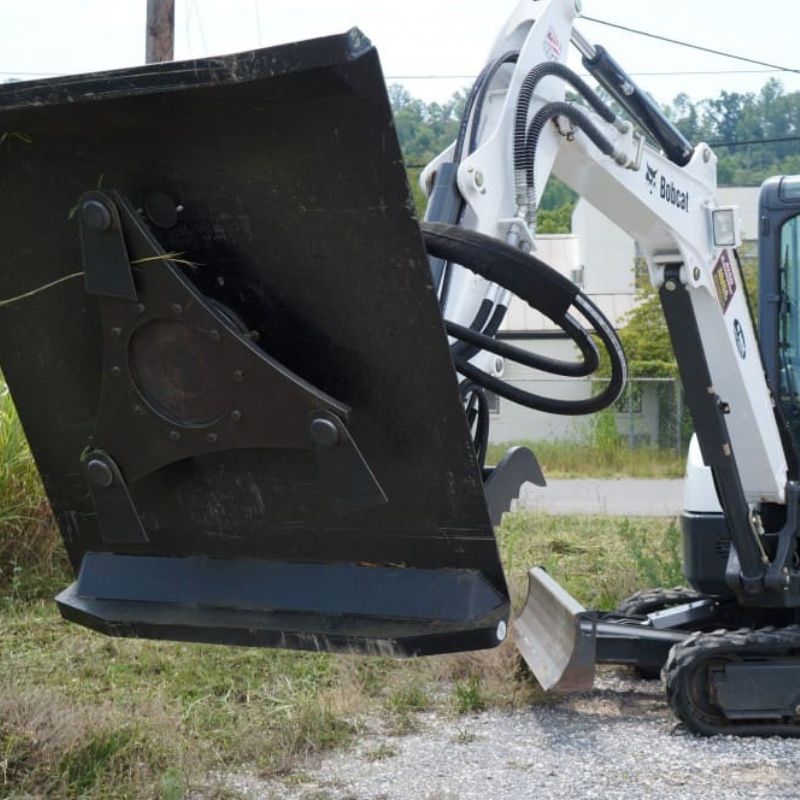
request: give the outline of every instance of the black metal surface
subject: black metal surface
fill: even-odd
[[[684,512],[681,517],[683,574],[692,587],[703,593],[722,595],[730,593],[725,577],[731,541],[724,515],[720,513],[704,513]]]
[[[602,46],[596,45],[596,55],[592,58],[583,57],[583,65],[592,75],[631,116],[636,122],[656,140],[670,160],[680,166],[684,166],[690,161],[693,150],[692,145],[665,115],[658,105],[633,80]]]
[[[118,466],[110,456],[101,450],[92,450],[86,453],[84,460],[87,480],[97,518],[98,526],[103,541],[110,545],[121,544],[146,544],[149,540],[128,489],[127,484]]]
[[[750,523],[749,508],[745,498],[719,398],[715,393],[690,297],[685,286],[680,280],[680,264],[665,267],[665,280],[659,291],[661,303],[686,395],[686,403],[690,410],[705,464],[712,470],[738,561],[736,574],[731,576],[732,587],[744,600],[763,593],[764,566]]]
[[[430,580],[451,588],[449,571],[475,571],[503,599],[491,614],[439,627],[437,606],[403,628],[404,642],[433,636],[432,652],[496,644],[496,624],[507,615],[507,591],[413,205],[376,52],[358,30],[344,35],[231,56],[0,87],[0,131],[13,132],[0,152],[0,193],[9,200],[0,218],[0,300],[26,295],[0,308],[0,360],[76,570],[88,552],[209,559],[210,569],[229,560],[319,565],[324,569],[432,570]],[[87,189],[99,186],[130,211],[126,244],[131,260],[162,255],[133,269],[137,300],[85,293],[81,281],[69,279],[83,263],[74,205]],[[148,541],[115,544],[104,538],[81,459],[86,449],[101,444],[118,465]],[[304,637],[315,624],[342,647],[362,648],[393,630],[378,608],[367,624],[332,610],[324,597],[302,625]],[[62,611],[109,632],[116,632],[116,613],[108,606],[88,610],[78,588],[62,597]],[[253,643],[299,645],[286,615],[270,622],[262,614],[252,632]],[[352,462],[362,460],[388,502],[357,508],[336,498],[363,495],[364,483],[353,482]],[[219,640],[213,609],[195,606],[180,611],[195,640]],[[125,622],[142,635],[183,635],[179,626],[143,620]],[[148,601],[144,588],[135,612],[169,616],[177,609]],[[292,403],[260,374],[282,375],[300,400]],[[349,441],[351,465],[325,460]],[[227,612],[229,628],[244,622],[245,610]],[[337,434],[308,414],[307,398]],[[90,208],[88,222],[103,226],[103,211]],[[298,580],[293,590],[300,596],[309,588]]]
[[[759,661],[747,663],[728,664],[710,670],[711,691],[716,703],[728,719],[734,720],[795,718],[800,704],[800,659],[777,660],[770,662]]]
[[[363,650],[384,655],[412,656],[455,649],[464,642],[486,648],[498,644],[496,629],[505,612],[506,597],[489,584],[479,570],[425,570],[347,565],[291,564],[258,560],[154,557],[90,553],[84,557],[77,582],[56,598],[64,616],[114,635],[173,639],[251,646],[279,646],[315,650]]]
[[[581,625],[594,631],[596,642],[595,658],[597,663],[619,664],[647,669],[660,668],[666,661],[670,650],[673,645],[686,639],[690,635],[687,631],[664,629],[655,629],[639,622],[627,622],[623,620],[587,618],[581,622]]]
[[[518,498],[522,485],[528,481],[540,487],[546,486],[546,481],[536,456],[526,447],[514,447],[509,450],[495,467],[484,470],[484,489],[491,519],[494,526],[499,526],[504,513],[510,510],[512,501]]]

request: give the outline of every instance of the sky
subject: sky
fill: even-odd
[[[388,83],[403,83],[412,94],[428,101],[442,101],[461,88],[481,69],[497,34],[519,0],[404,0],[400,3],[377,0],[176,0],[176,59],[232,52],[338,32],[357,25],[377,45]],[[769,77],[779,77],[787,91],[800,91],[800,54],[797,47],[800,13],[799,0],[677,0],[583,0],[583,14],[791,68],[796,72],[778,72],[611,29],[585,19],[575,25],[588,40],[604,45],[644,88],[665,104],[684,91],[694,100],[717,96],[721,90],[756,93]],[[0,0],[0,81],[10,78],[35,79],[35,73],[54,74],[75,73],[131,66],[143,63],[146,0]],[[444,79],[411,79],[419,75],[464,76]]]

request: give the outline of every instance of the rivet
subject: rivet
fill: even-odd
[[[236,370],[233,374],[233,380],[238,383],[238,382],[242,382],[244,376],[242,371],[240,370]]]
[[[111,329],[111,333],[113,337],[119,338],[120,337],[122,333],[122,329],[119,327],[115,327]]]
[[[179,315],[182,314],[183,309],[180,303],[174,303],[170,306],[172,311],[175,315]]]
[[[122,370],[120,367],[115,365],[111,369],[111,373],[114,377],[118,377],[122,375]]]
[[[218,436],[215,432],[211,432],[206,435],[207,442],[211,444],[215,444],[218,440]]]
[[[474,176],[474,180],[476,187],[480,188],[484,186],[485,180],[483,173],[481,171],[477,171]]]
[[[507,627],[506,622],[501,620],[498,624],[496,633],[497,639],[500,642],[504,641],[507,635]]]
[[[181,434],[179,431],[172,429],[169,434],[169,439],[173,442],[177,443],[181,438]]]
[[[135,309],[136,307],[136,311],[138,314],[142,314],[145,312],[146,308],[144,304],[142,303],[137,303]]]
[[[699,281],[701,277],[701,272],[699,268],[695,267],[693,271],[693,276],[695,281]]]
[[[142,406],[137,404],[133,408],[134,413],[138,416],[143,416],[145,412],[143,407]]]
[[[669,291],[675,291],[677,287],[677,285],[674,281],[670,280],[668,280],[665,284],[665,288]]]
[[[339,432],[337,427],[334,422],[323,417],[312,418],[309,428],[309,436],[313,444],[322,448],[330,448],[335,446],[339,440]]]
[[[243,418],[242,411],[237,410],[232,411],[230,416],[232,421],[236,423],[240,422]]]
[[[211,340],[216,342],[220,341],[221,337],[221,336],[218,330],[214,329],[210,330],[208,335]]]

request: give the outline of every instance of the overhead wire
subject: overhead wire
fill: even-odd
[[[716,49],[645,31],[609,21],[583,15],[580,19],[649,38],[732,59],[765,67],[779,71],[800,74],[800,69],[793,68],[743,56],[729,52]]]

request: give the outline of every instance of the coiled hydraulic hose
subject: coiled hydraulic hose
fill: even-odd
[[[574,307],[594,329],[610,358],[611,374],[608,383],[600,394],[581,400],[567,400],[545,397],[521,390],[485,372],[469,363],[468,359],[455,357],[456,368],[467,378],[482,387],[523,406],[561,415],[580,415],[602,410],[616,401],[624,388],[627,370],[623,349],[613,327],[594,303],[569,280],[540,260],[498,240],[461,227],[436,223],[422,223],[422,230],[428,254],[455,262],[516,295],[560,326],[578,345],[584,360],[576,363],[562,362],[533,354],[503,342],[492,340],[488,344],[477,331],[448,322],[448,332],[521,364],[565,375],[580,376],[590,374],[597,366],[598,353],[589,336],[568,312]]]

